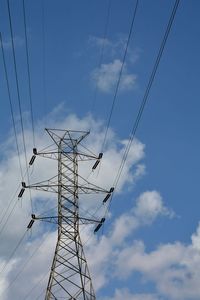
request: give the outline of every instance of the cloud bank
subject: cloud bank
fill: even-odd
[[[186,245],[179,241],[173,241],[166,244],[156,245],[149,251],[144,241],[134,237],[137,231],[153,225],[160,218],[168,218],[169,222],[175,215],[171,208],[167,207],[160,192],[153,189],[145,191],[131,199],[132,203],[132,208],[113,217],[109,214],[110,222],[109,229],[106,234],[98,235],[93,235],[93,228],[87,227],[81,230],[81,234],[89,266],[98,298],[102,300],[118,300],[122,299],[135,300],[199,300],[200,290],[199,286],[200,274],[200,224],[191,236],[191,243]],[[0,229],[0,298],[3,300],[16,299],[14,300],[31,299],[44,296],[56,240],[56,228],[35,221],[32,232],[28,232],[22,244],[10,260],[10,256],[20,238],[23,234],[30,219],[30,200],[27,192],[21,202],[17,200],[18,184],[21,180],[19,174],[18,160],[13,145],[12,135],[2,147],[8,150],[0,162],[0,188],[1,192],[0,211],[2,211]],[[107,147],[99,174],[91,172],[91,167],[82,167],[80,171],[94,183],[107,188],[112,186],[116,172],[121,162],[126,141],[120,139],[113,131],[109,130]],[[91,117],[79,118],[75,115],[70,115],[63,119],[57,118],[57,113],[52,113],[51,121],[55,128],[65,128],[79,130],[93,129],[87,141],[87,147],[97,154],[100,150],[103,139],[104,125],[101,121],[96,121]],[[145,145],[136,139],[133,144],[118,187],[117,194],[122,195],[135,185],[137,181],[145,172]],[[46,179],[55,174],[54,166],[47,160],[37,158],[34,168],[30,169],[31,182]],[[40,192],[32,194],[35,209],[38,213],[55,205],[56,201],[55,197]],[[42,133],[43,121],[37,126],[36,139],[39,150],[52,142]],[[134,281],[135,273],[140,276],[140,285],[136,291],[132,290],[130,282]],[[27,129],[26,134],[28,155],[31,156],[31,132]],[[151,288],[147,291],[146,284],[150,284]],[[9,208],[7,210],[10,199],[13,199]],[[110,283],[114,291],[109,291]],[[23,153],[21,157],[23,162]]]
[[[0,222],[0,237],[2,242],[0,249],[0,261],[1,265],[0,274],[1,299],[11,299],[15,290],[15,299],[22,299],[29,285],[19,284],[19,283],[27,280],[33,285],[37,278],[44,276],[44,270],[49,270],[54,248],[56,235],[55,227],[48,228],[46,224],[42,226],[40,222],[35,222],[32,232],[26,234],[22,244],[12,258],[12,252],[23,235],[30,220],[31,209],[28,190],[25,191],[22,200],[18,200],[17,196],[21,188],[20,184],[21,180],[19,172],[18,159],[14,147],[14,138],[11,136],[2,146],[5,151],[4,156],[0,163],[0,176],[2,179],[0,183],[1,194],[0,211],[2,212]],[[108,189],[113,185],[114,177],[120,165],[125,146],[124,141],[119,139],[111,129],[108,134],[108,143],[99,172],[91,172],[93,163],[92,161],[89,165],[80,166],[81,175],[86,177],[93,183]],[[65,118],[58,120],[57,116],[58,112],[56,110],[51,116],[51,126],[58,128],[78,130],[86,130],[93,129],[87,141],[86,146],[95,153],[99,154],[104,136],[104,126],[102,122],[96,121],[91,117],[87,117],[80,119],[74,115],[70,115]],[[138,170],[144,157],[144,145],[139,141],[135,140],[130,153],[129,160],[125,166],[122,178],[118,187],[117,193],[122,192],[125,184],[134,184],[142,175],[144,168],[139,173]],[[31,183],[49,179],[57,173],[57,165],[50,160],[37,157],[33,167],[30,168],[30,179]],[[55,206],[57,201],[56,196],[52,194],[32,191],[32,195],[34,211],[36,215]],[[40,150],[53,142],[44,134],[42,130],[44,126],[43,122],[39,122],[36,133],[37,148]],[[32,155],[32,145],[31,132],[27,129],[25,133],[27,152],[29,159]],[[16,281],[14,276],[18,276],[19,266],[23,266],[25,261],[30,257],[38,246],[38,251],[31,260],[31,264],[27,263],[22,275]],[[24,155],[21,153],[20,158],[25,169]],[[93,202],[95,210],[99,202]],[[79,201],[87,204],[84,198]],[[99,213],[104,213],[106,208],[104,208]],[[23,178],[27,183],[27,175]],[[13,289],[9,288],[11,282]],[[39,245],[42,238],[43,244]],[[19,141],[22,139],[19,134]],[[15,280],[18,284],[12,283]],[[103,198],[98,200],[102,202]]]

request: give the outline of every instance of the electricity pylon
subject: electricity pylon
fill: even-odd
[[[46,130],[55,143],[54,148],[44,152],[38,152],[37,149],[32,149],[34,154],[29,163],[32,165],[37,155],[44,157],[53,159],[58,161],[58,173],[53,177],[48,180],[27,186],[23,181],[22,186],[22,195],[26,187],[33,189],[56,193],[58,198],[58,208],[55,216],[38,217],[33,214],[32,219],[28,225],[30,229],[36,219],[43,220],[57,224],[57,241],[46,293],[45,300],[58,299],[70,300],[74,299],[81,300],[94,300],[96,299],[94,290],[80,235],[79,224],[96,224],[95,232],[97,232],[105,220],[104,218],[97,220],[86,215],[81,215],[80,208],[84,201],[85,195],[101,193],[107,194],[104,198],[103,203],[107,201],[114,189],[106,190],[88,182],[88,180],[83,178],[79,173],[78,167],[80,162],[91,160],[96,160],[92,168],[95,169],[100,161],[102,154],[101,152],[98,157],[88,150],[80,143],[90,132],[53,129],[46,129]]]

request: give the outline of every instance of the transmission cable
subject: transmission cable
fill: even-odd
[[[111,0],[109,0],[108,3],[108,5],[106,19],[104,31],[103,38],[102,48],[101,46],[99,61],[98,64],[98,68],[100,68],[102,63],[105,50],[105,45],[108,33],[108,29],[110,16],[111,6]],[[94,94],[94,98],[92,104],[91,113],[93,112],[95,107],[97,96],[98,89],[97,86],[97,82],[96,82]]]
[[[25,4],[24,0],[23,1],[23,13],[24,27],[25,39],[26,57],[27,64],[28,82],[29,95],[30,103],[31,121],[32,126],[33,144],[35,148],[35,135],[34,122],[33,111],[32,94],[31,83],[30,66],[30,55],[28,46],[27,29],[27,19],[26,15]]]
[[[29,289],[29,291],[22,300],[26,300],[35,288],[39,286],[41,283],[42,282],[45,280],[49,273],[49,269],[48,272],[46,272],[42,278],[43,279],[39,279],[36,283],[31,289],[30,291]]]
[[[22,243],[25,237],[28,230],[26,228],[26,230],[21,237],[13,251],[11,253],[8,259],[5,263],[1,270],[0,269],[0,274],[2,274],[2,273],[6,268],[10,261],[13,257],[16,252]]]
[[[7,0],[7,4],[9,20],[10,32],[11,36],[12,50],[14,66],[15,75],[17,91],[18,104],[19,108],[20,118],[21,127],[23,144],[25,159],[26,168],[28,171],[27,153],[25,139],[24,128],[22,115],[21,100],[19,89],[19,84],[17,68],[15,51],[14,42],[13,30],[12,23],[11,13],[10,9],[10,5],[9,1],[11,0]],[[33,206],[31,194],[30,192],[30,195],[31,209],[33,213]],[[29,173],[27,171],[27,175],[28,183],[29,185],[30,183]]]
[[[140,122],[145,106],[147,102],[150,91],[160,62],[166,43],[173,23],[178,7],[180,0],[176,0],[173,7],[167,27],[164,34],[155,62],[144,94],[141,105],[138,112],[136,119],[134,123],[131,131],[129,140],[125,149],[119,169],[116,177],[114,181],[114,184],[115,190],[117,186],[120,178],[131,146]],[[114,194],[113,192],[112,194],[107,212],[108,213]]]
[[[0,224],[2,223],[11,205],[14,200],[21,185],[21,183],[20,183],[17,188],[14,194],[11,198],[7,206],[8,207],[3,209],[5,210],[2,210],[2,212],[0,216],[1,217],[0,220]],[[0,233],[1,235],[1,230]]]
[[[21,185],[21,182],[18,186],[7,206],[7,208],[5,208],[1,215],[2,216],[0,220],[0,223],[1,225],[6,216],[12,204],[12,203],[14,200],[16,196],[17,192],[19,189]],[[1,229],[0,230],[0,235],[1,235],[9,220],[9,219],[11,216],[19,200],[17,199],[16,199],[11,210],[6,219]],[[26,175],[27,171],[26,171],[23,176],[24,178]]]
[[[46,40],[45,27],[46,29],[45,22],[46,24],[45,15],[45,0],[43,0],[41,1],[42,9],[42,25],[41,23],[42,31],[42,74],[43,92],[43,108],[45,117],[44,120],[46,125],[46,120],[47,110],[46,106],[47,102],[47,92],[46,75]]]
[[[136,2],[134,10],[130,28],[127,41],[126,44],[124,53],[120,70],[117,82],[111,107],[110,112],[109,114],[106,128],[103,142],[102,147],[102,151],[100,152],[103,152],[106,145],[106,143],[108,131],[110,124],[116,101],[117,96],[119,89],[120,84],[123,71],[127,54],[128,49],[130,41],[134,27],[136,16],[136,15],[138,8],[139,0],[136,0]]]
[[[46,288],[44,289],[43,290],[37,297],[36,299],[35,297],[35,300],[39,300],[39,299],[42,295],[43,293],[46,294]],[[44,296],[45,296],[45,295],[44,294]]]
[[[42,246],[46,240],[47,239],[42,239],[39,244],[35,249],[30,256],[25,262],[20,269],[16,275],[9,284],[4,291],[4,292],[10,288],[18,278],[27,266],[28,264],[29,263],[36,253]]]
[[[13,107],[11,97],[10,84],[9,86],[8,74],[6,62],[5,57],[5,53],[4,49],[2,35],[0,31],[0,40],[3,62],[4,71],[5,75],[7,88],[8,94],[9,103],[11,115],[12,123],[14,132],[15,140],[17,151],[18,158],[20,170],[22,180],[23,182],[23,177],[22,166],[20,156],[19,145],[17,135],[16,125],[15,123]]]

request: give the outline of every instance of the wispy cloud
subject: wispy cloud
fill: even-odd
[[[124,299],[131,300],[157,300],[161,299],[159,298],[154,294],[140,293],[132,293],[127,289],[116,289],[115,293],[113,297],[108,297],[101,299],[104,300],[120,300]]]
[[[119,75],[122,65],[122,61],[118,60],[120,59],[115,59],[113,62],[101,65],[100,68],[96,69],[92,72],[92,78],[99,90],[106,93],[112,92],[117,83]],[[125,91],[132,89],[135,87],[137,77],[135,74],[131,73],[128,72],[126,64],[125,63],[123,70],[123,72],[120,83],[120,90]]]
[[[102,59],[100,66],[91,72],[91,78],[94,84],[101,92],[108,93],[112,92],[116,87],[122,65],[122,62],[127,42],[127,38],[122,35],[119,35],[116,40],[111,40],[107,38],[104,38],[92,36],[88,39],[91,46],[99,50],[101,55]],[[120,91],[127,91],[132,89],[136,86],[137,76],[132,70],[133,66],[139,57],[139,50],[132,50],[129,45],[126,57],[120,82]]]
[[[114,48],[114,44],[107,38],[96,37],[94,36],[90,36],[89,39],[89,44],[92,46],[103,47],[107,48],[107,47],[111,48],[110,47]]]
[[[116,39],[112,40],[111,39],[93,36],[90,36],[89,40],[89,44],[93,47],[95,47],[101,50],[104,49],[104,54],[106,59],[110,59],[111,60],[119,58],[119,60],[123,56],[127,41],[127,37],[124,36],[126,35],[121,34],[116,37]],[[127,56],[127,62],[133,64],[139,59],[141,52],[142,51],[138,48],[132,49],[130,45],[129,46]]]

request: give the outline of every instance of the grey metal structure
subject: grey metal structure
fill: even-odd
[[[80,224],[96,224],[95,232],[100,228],[105,219],[97,220],[80,214],[79,210],[81,198],[87,194],[105,193],[107,199],[113,190],[109,191],[90,183],[79,174],[78,166],[80,162],[91,160],[95,160],[94,169],[97,166],[103,154],[96,156],[85,148],[81,143],[84,138],[89,134],[89,132],[52,129],[46,129],[48,133],[54,142],[54,148],[44,152],[39,152],[34,148],[32,162],[38,154],[43,157],[54,159],[58,161],[58,172],[56,176],[48,180],[27,186],[22,182],[23,189],[28,188],[56,193],[58,198],[58,209],[56,215],[40,218],[32,214],[32,219],[28,226],[29,229],[36,219],[42,219],[51,222],[56,223],[58,227],[58,237],[46,292],[45,300],[55,299],[59,300],[63,299],[68,300],[74,299],[81,300],[94,300],[96,299],[94,290],[86,259],[81,241],[79,228]]]

